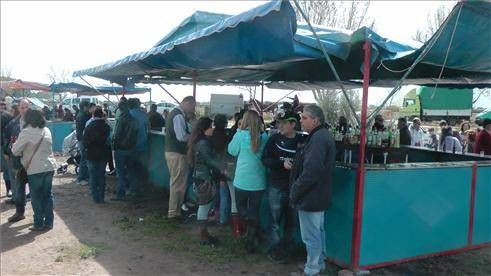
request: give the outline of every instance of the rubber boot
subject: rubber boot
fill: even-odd
[[[232,237],[233,236],[234,238],[238,238],[242,235],[240,217],[239,218],[238,214],[235,213],[231,215]]]

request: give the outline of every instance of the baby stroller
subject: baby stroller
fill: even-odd
[[[57,174],[64,174],[67,172],[69,164],[70,165],[74,165],[75,167],[75,173],[78,174],[79,172],[79,165],[81,157],[81,156],[77,141],[75,131],[74,131],[68,135],[64,140],[63,145],[63,154],[64,156],[68,156],[68,158],[65,163],[61,164],[58,168],[57,170]]]

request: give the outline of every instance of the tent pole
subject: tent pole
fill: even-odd
[[[367,39],[364,45],[364,54],[363,87],[361,118],[361,128],[359,150],[359,157],[358,164],[355,187],[355,201],[353,221],[352,244],[351,252],[352,268],[356,273],[359,269],[360,250],[361,232],[362,213],[363,203],[364,184],[365,168],[365,157],[367,117],[367,104],[370,74],[370,66],[371,44]]]
[[[293,90],[291,91],[282,97],[272,104],[271,104],[268,106],[264,108],[264,110],[268,110],[271,107],[275,105],[282,100],[291,94],[292,93],[297,91],[295,90]]]
[[[264,98],[264,82],[261,82],[261,116],[263,116],[264,109],[263,108],[264,100],[263,102]]]
[[[171,97],[172,97],[177,104],[180,105],[180,102],[167,90],[159,83],[157,83],[158,86]]]
[[[194,70],[192,74],[193,88],[193,97],[196,101],[196,84],[197,74],[195,70]]]
[[[96,89],[93,85],[86,81],[83,77],[79,76],[79,78],[83,80],[86,83],[99,94],[106,98],[109,102],[110,103],[115,106],[117,107],[117,105],[116,105],[111,101],[110,101],[108,97],[104,96],[106,95],[102,93]]]
[[[345,98],[346,98],[347,102],[352,113],[358,124],[359,126],[360,124],[360,118],[357,116],[356,111],[351,100],[349,99],[348,94],[343,84],[342,83],[340,78],[324,46],[321,42],[317,34],[311,24],[310,21],[305,14],[298,3],[298,0],[293,0],[294,3],[300,13],[308,25],[311,32],[312,32],[316,39],[316,41],[318,45],[321,49],[325,58],[328,63],[331,70],[335,78],[337,83],[341,89]]]

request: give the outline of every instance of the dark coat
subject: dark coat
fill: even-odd
[[[80,111],[76,118],[76,133],[77,141],[82,141],[83,135],[86,123],[91,117],[90,113],[82,111]]]
[[[400,129],[400,145],[411,145],[411,135],[407,125]]]
[[[194,167],[193,178],[201,180],[226,180],[221,172],[222,170],[222,165],[217,155],[213,149],[210,142],[208,138],[203,138],[196,143],[193,148],[194,158]]]
[[[108,160],[109,156],[111,150],[108,143],[108,139],[110,131],[110,127],[104,120],[100,119],[101,120],[95,120],[88,125],[85,129],[83,136],[83,143],[86,149],[87,160],[96,161],[101,161]]]
[[[294,163],[291,174],[292,185],[290,193],[290,199],[292,204],[296,209],[313,212],[324,211],[329,207],[330,203],[332,180],[332,176],[335,164],[335,156],[336,152],[334,140],[327,128],[320,126],[313,130],[307,138],[306,142],[304,147],[297,150]]]

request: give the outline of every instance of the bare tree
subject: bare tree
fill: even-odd
[[[7,81],[12,80],[12,69],[9,67],[1,67],[0,72],[0,80],[3,81]]]
[[[437,8],[437,10],[433,12],[429,12],[427,15],[427,25],[422,29],[418,29],[414,35],[413,34],[413,39],[422,43],[424,43],[429,40],[442,24],[450,13],[452,9],[450,6],[442,5]]]
[[[65,68],[61,69],[56,69],[52,66],[50,66],[50,71],[47,75],[51,83],[64,83],[71,82],[74,80],[73,79],[69,70]]]
[[[325,26],[350,30],[355,30],[364,25],[368,25],[373,29],[375,24],[373,20],[366,15],[371,3],[370,1],[340,1],[324,0],[322,1],[299,1],[299,5],[302,10],[311,23]],[[326,121],[335,122],[339,116],[344,116],[354,124],[356,121],[350,109],[348,100],[342,95],[341,90],[322,90],[318,89],[312,91],[317,104],[324,110],[326,117]],[[347,90],[349,100],[353,105],[356,111],[360,111],[361,101],[358,91],[354,90]],[[294,6],[298,21],[304,21],[298,9]]]

